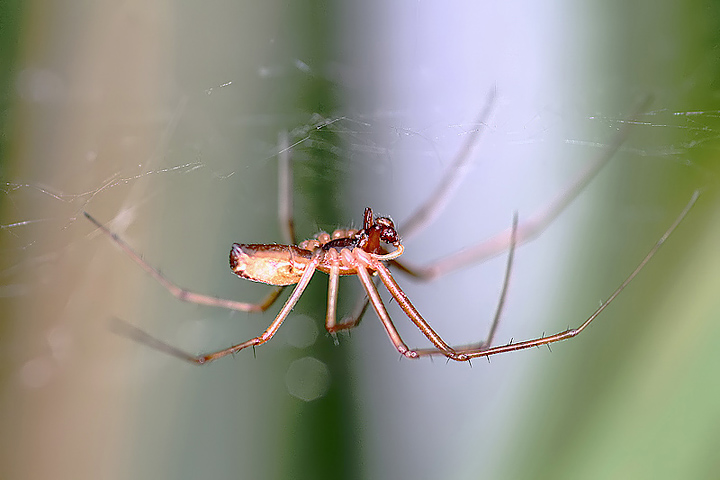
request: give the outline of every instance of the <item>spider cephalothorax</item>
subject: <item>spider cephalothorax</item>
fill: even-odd
[[[366,207],[364,213],[363,228],[359,230],[351,229],[339,229],[330,234],[323,232],[317,234],[314,239],[306,240],[300,243],[300,247],[311,251],[319,248],[326,252],[332,249],[339,251],[345,248],[351,250],[359,248],[368,253],[377,254],[388,253],[381,247],[380,242],[389,243],[396,247],[400,244],[400,238],[390,217],[373,217],[373,212],[370,207]]]

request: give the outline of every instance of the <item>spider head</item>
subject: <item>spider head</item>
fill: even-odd
[[[380,217],[374,218],[371,207],[366,207],[364,214],[364,228],[357,234],[363,238],[357,245],[368,253],[382,253],[382,249],[379,242],[384,242],[396,246],[400,244],[400,238],[391,219],[387,217]]]
[[[380,240],[384,242],[396,245],[400,242],[400,239],[393,222],[390,218],[386,217],[379,217],[375,219],[375,223],[374,227],[379,233]]]

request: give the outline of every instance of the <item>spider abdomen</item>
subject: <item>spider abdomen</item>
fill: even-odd
[[[295,284],[299,281],[312,256],[312,252],[295,246],[275,244],[242,244],[234,243],[230,253],[230,265],[232,270],[236,275],[253,281],[280,286]]]

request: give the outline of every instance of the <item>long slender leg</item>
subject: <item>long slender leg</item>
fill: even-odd
[[[356,308],[360,309],[353,312],[349,316],[343,317],[339,323],[334,324],[332,328],[326,326],[327,330],[332,333],[335,333],[340,331],[353,329],[360,324],[370,303],[367,295],[362,295],[362,302],[357,302]],[[373,278],[370,280],[376,289],[377,279]]]
[[[140,329],[120,320],[116,319],[113,326],[116,332],[124,335],[149,347],[196,365],[202,365],[247,348],[264,344],[273,337],[293,308],[306,288],[316,269],[321,257],[319,253],[313,257],[290,296],[276,317],[270,325],[261,335],[244,342],[219,351],[198,355],[193,355],[159,340]]]
[[[467,346],[467,348],[473,347],[478,348],[491,344],[499,324],[509,284],[510,274],[514,258],[514,254],[517,241],[518,217],[516,212],[513,218],[511,233],[510,245],[504,280],[496,312],[487,337],[484,342]],[[369,302],[366,295],[362,303],[358,303],[357,309],[352,316],[343,319],[340,325],[348,325],[348,328],[352,328],[358,325],[361,321]],[[414,276],[414,272],[408,271],[404,265],[392,259],[391,265]],[[373,280],[375,286],[378,282]]]
[[[328,293],[326,317],[326,330],[333,335],[336,331],[337,324],[336,322],[337,302],[339,284],[339,264],[335,264],[330,267],[328,286]]]
[[[358,270],[358,276],[378,316],[383,324],[390,339],[393,344],[400,353],[410,358],[415,358],[414,352],[411,352],[402,340],[390,317],[385,308],[374,284],[365,268],[361,267]]]
[[[401,224],[400,230],[405,240],[409,239],[423,230],[438,217],[457,188],[467,174],[472,157],[473,151],[486,127],[496,99],[496,92],[494,88],[488,95],[483,108],[476,122],[477,127],[469,134],[436,188],[430,195],[424,203],[417,207],[407,220]]]
[[[513,217],[509,250],[501,293],[499,297],[498,303],[491,327],[486,338],[477,348],[482,348],[491,345],[494,339],[502,314],[507,296],[513,263],[517,240],[518,216],[517,211]]]
[[[408,317],[435,346],[437,352],[446,356],[452,359],[461,361],[467,359],[460,355],[441,338],[431,327],[414,306],[401,288],[394,279],[388,268],[383,264],[376,261],[371,266],[372,269],[376,270],[381,280],[396,301]],[[411,358],[417,358],[417,351],[410,351],[405,354]],[[371,298],[371,302],[375,307],[378,310],[375,300]],[[362,271],[364,269],[359,269],[358,272]],[[387,321],[391,321],[388,316]]]
[[[328,297],[326,317],[326,329],[333,337],[337,343],[335,334],[340,331],[350,329],[358,325],[355,323],[351,324],[344,322],[337,323],[337,302],[339,286],[340,268],[340,261],[337,252],[331,248],[326,254],[326,258],[331,264],[329,273],[328,290]]]
[[[595,160],[583,171],[551,202],[517,227],[516,242],[519,246],[537,238],[581,192],[613,157],[627,136],[629,129],[634,122],[626,121],[621,126],[609,144],[603,149]],[[394,260],[391,264],[404,273],[424,281],[430,281],[460,268],[480,263],[501,253],[510,246],[512,230],[508,229],[480,243],[421,267]],[[444,206],[454,188],[442,189],[443,184],[455,185],[462,177],[466,163],[462,153],[471,151],[472,143],[479,138],[479,133],[469,138],[453,166],[459,165],[457,170],[449,169],[442,181],[441,185],[417,211],[412,214],[407,224],[410,236],[403,228],[399,229],[405,239],[417,233],[430,222],[418,220],[427,217],[431,220],[435,218],[439,209],[433,211],[433,215],[423,215],[422,211],[434,201],[440,199],[438,203]],[[368,306],[368,297],[362,297],[355,307],[351,316],[343,319],[343,323],[359,323]],[[649,96],[642,99],[627,117],[631,121],[647,108],[651,100]],[[485,105],[488,113],[492,102]]]
[[[282,287],[273,289],[260,303],[246,303],[193,292],[178,286],[149,264],[116,234],[111,231],[88,213],[84,211],[84,215],[102,232],[106,235],[117,245],[137,264],[159,283],[172,295],[178,299],[186,302],[224,308],[231,310],[253,312],[261,312],[267,310],[275,301],[282,291]]]
[[[340,323],[350,325],[354,327],[358,326],[361,322],[366,312],[369,305],[368,296],[364,295],[359,297],[353,310],[349,316],[344,317]],[[376,284],[378,280],[373,278],[373,283]]]
[[[359,305],[363,307],[363,312],[354,312],[351,316],[345,317],[338,323],[335,324],[332,329],[328,329],[331,333],[335,333],[340,331],[349,330],[354,328],[358,326],[361,322],[364,315],[365,311],[369,305],[370,301],[366,301]],[[375,287],[375,279],[372,279],[373,284]],[[367,299],[367,296],[362,297]]]
[[[469,170],[469,165],[472,159],[472,153],[486,127],[496,99],[496,90],[492,89],[488,94],[483,108],[476,121],[477,128],[467,135],[466,139],[434,191],[430,194],[423,204],[417,207],[401,225],[400,231],[406,241],[419,233],[435,220],[445,207],[447,203]],[[351,328],[360,324],[369,304],[368,296],[362,296],[357,302],[350,316],[344,317],[340,324],[346,325]],[[406,273],[415,276],[419,276],[409,269]],[[378,279],[372,280],[377,285]]]
[[[526,349],[549,344],[574,337],[580,333],[607,308],[641,271],[656,253],[687,215],[698,199],[700,191],[696,191],[681,213],[634,270],[612,293],[600,306],[597,310],[590,315],[579,327],[554,334],[516,343],[492,347],[483,346],[479,348],[471,348],[466,350],[461,347],[457,347],[457,352],[467,358],[486,357],[502,353]],[[416,350],[417,356],[446,355],[444,351],[432,348]]]
[[[338,332],[354,328],[359,325],[363,315],[352,316],[350,320],[344,319],[339,323],[336,321],[339,272],[339,266],[333,265],[330,269],[329,275],[328,292],[328,300],[326,318],[326,330],[333,335]]]
[[[491,345],[495,336],[503,311],[508,292],[516,245],[516,238],[518,223],[518,217],[516,212],[513,218],[511,239],[502,287],[493,321],[486,337],[483,341],[476,343],[451,347],[458,353],[461,354],[471,351],[479,351],[485,349]],[[438,355],[445,354],[443,351],[435,349],[426,349],[422,350],[417,350],[420,356],[427,355],[426,351],[432,351]]]
[[[517,244],[521,245],[538,237],[578,196],[613,157],[627,136],[630,128],[635,122],[625,121],[606,147],[600,153],[597,158],[593,161],[547,205],[521,224],[517,230]],[[510,228],[480,243],[453,254],[422,267],[415,267],[404,264],[402,270],[418,278],[425,280],[430,280],[466,266],[480,263],[501,253],[509,247],[512,233]],[[652,98],[646,97],[635,107],[628,118],[632,120],[647,108]]]
[[[293,176],[291,158],[291,152],[287,130],[279,133],[278,144],[279,149],[278,158],[278,215],[281,232],[284,241],[289,244],[296,244],[297,242],[294,226],[292,184]]]

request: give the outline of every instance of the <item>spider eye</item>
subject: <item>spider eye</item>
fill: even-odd
[[[385,217],[381,217],[376,220],[376,225],[380,227],[380,239],[384,242],[393,244],[397,244],[399,241],[399,235],[395,229],[393,221],[390,219]]]
[[[375,220],[375,224],[384,227],[392,229],[394,229],[394,223],[390,218],[386,217],[379,217]]]
[[[387,228],[382,231],[381,236],[381,240],[387,243],[396,244],[400,242],[399,236],[394,228]]]

